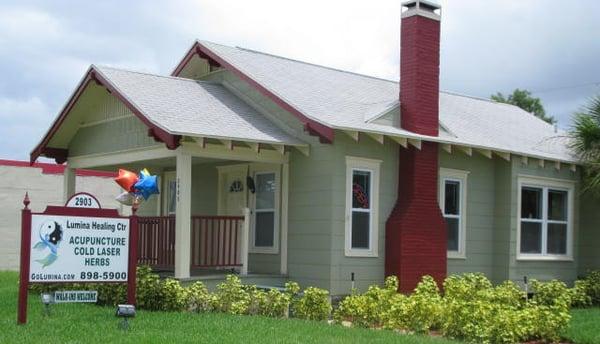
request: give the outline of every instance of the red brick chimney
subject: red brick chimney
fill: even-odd
[[[420,150],[412,146],[400,149],[399,155],[398,200],[386,224],[385,275],[397,275],[400,281],[400,292],[411,292],[423,275],[431,275],[441,284],[446,275],[447,263],[447,241],[446,226],[437,201],[438,189],[438,143],[423,142]],[[437,136],[439,124],[439,66],[440,44],[440,6],[425,0],[412,0],[403,3],[403,8],[401,24],[400,98],[401,118],[400,123],[402,128],[420,134]]]

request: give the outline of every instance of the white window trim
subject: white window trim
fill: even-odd
[[[256,176],[262,174],[275,174],[275,179],[276,189],[274,195],[274,202],[275,208],[268,211],[274,211],[274,227],[273,246],[269,247],[261,246],[256,246],[255,243],[256,211],[255,207],[256,203],[256,193],[253,193],[251,199],[251,206],[252,212],[251,216],[250,237],[250,242],[249,253],[266,254],[278,254],[279,252],[280,213],[281,195],[281,179],[280,168],[274,166],[266,167],[258,167],[258,165],[252,165],[252,176],[256,182]]]
[[[172,181],[176,181],[176,171],[163,171],[162,186],[162,209],[160,209],[160,213],[164,216],[175,216],[175,212],[170,213],[168,212],[169,202],[169,183]]]
[[[571,181],[542,177],[538,177],[523,175],[519,175],[518,180],[517,225],[516,255],[517,260],[528,261],[573,261],[573,229],[574,207],[574,199],[575,183]],[[522,187],[529,187],[543,188],[542,203],[542,254],[520,253],[521,243],[521,205]],[[547,197],[548,189],[560,190],[568,192],[567,205],[567,241],[566,246],[567,252],[563,255],[543,253],[547,251],[547,224],[552,221],[547,220]]]
[[[368,159],[358,157],[346,156],[346,198],[345,221],[345,256],[352,257],[378,257],[378,253],[379,219],[379,200],[380,178],[380,170],[381,160]],[[353,170],[368,171],[371,173],[371,204],[370,211],[371,215],[370,220],[369,241],[370,247],[366,249],[351,248],[352,238],[352,190]]]
[[[466,259],[466,246],[467,224],[467,197],[468,179],[469,171],[444,168],[440,168],[439,173],[438,201],[443,217],[452,217],[459,218],[459,251],[447,251],[447,258],[452,259]],[[460,192],[460,216],[453,216],[445,215],[445,206],[444,202],[445,198],[445,181],[454,181],[459,182]]]

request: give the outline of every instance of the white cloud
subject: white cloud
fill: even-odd
[[[19,100],[7,98],[0,98],[0,119],[3,123],[0,127],[0,146],[2,150],[2,158],[8,158],[25,160],[28,158],[27,154],[40,139],[50,125],[52,117],[46,104],[39,97],[33,97],[27,99]]]

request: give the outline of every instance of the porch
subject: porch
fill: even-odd
[[[128,154],[122,157],[118,154],[92,159],[70,158],[70,166],[79,168],[84,165],[93,169],[115,171],[118,167],[136,171],[146,167],[160,178],[160,193],[141,203],[137,213],[139,218],[138,264],[149,265],[161,275],[173,277],[183,281],[191,281],[201,279],[208,284],[220,282],[228,274],[235,273],[249,283],[279,285],[284,283],[287,272],[287,202],[288,154],[265,150],[259,153],[242,147],[232,150],[213,145],[200,146],[195,144],[184,144],[173,152],[162,148],[153,149],[157,154]],[[75,192],[71,174],[67,172],[65,176],[65,197]],[[130,208],[122,207],[122,213],[127,214]]]

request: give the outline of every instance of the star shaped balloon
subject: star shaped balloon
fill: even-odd
[[[157,179],[157,175],[150,175],[148,171],[145,169],[140,171],[139,180],[135,183],[134,188],[136,195],[141,195],[146,201],[152,194],[159,194]]]

